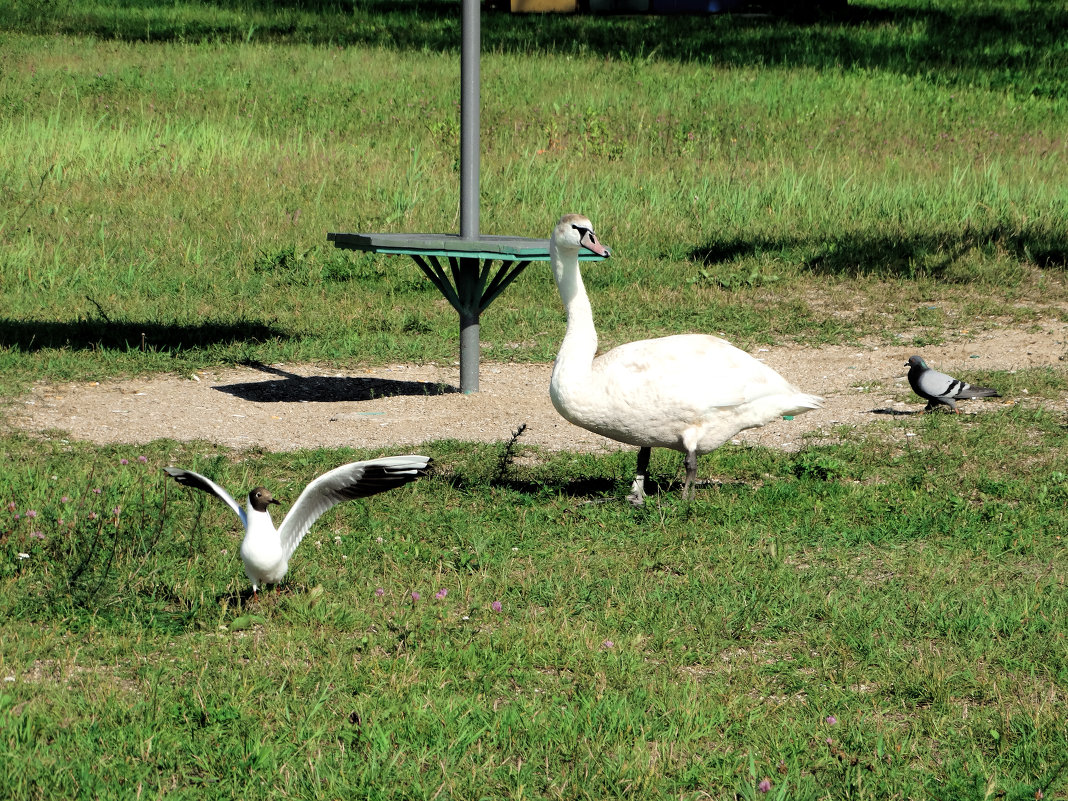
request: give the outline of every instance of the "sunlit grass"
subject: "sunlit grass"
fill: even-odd
[[[654,453],[658,500],[638,512],[623,503],[634,455],[556,454],[450,441],[426,444],[437,472],[405,489],[332,509],[300,547],[281,593],[247,604],[234,515],[223,504],[165,481],[159,467],[174,463],[207,473],[238,494],[261,482],[288,501],[315,474],[371,452],[234,453],[203,443],[90,448],[58,432],[4,437],[0,481],[0,740],[8,747],[0,774],[4,797],[789,798],[1063,798],[1066,772],[1065,429],[1061,414],[1039,406],[1064,394],[1063,370],[1052,367],[961,376],[1031,400],[978,415],[891,418],[789,454],[729,446],[703,459],[696,501],[678,500],[679,455]],[[854,5],[844,20],[483,15],[482,231],[544,237],[561,211],[587,212],[616,256],[585,271],[604,344],[687,329],[722,333],[744,346],[789,338],[810,344],[911,335],[915,346],[1063,314],[1068,199],[1063,14],[1051,5],[1006,2]],[[327,230],[457,230],[457,4],[172,3],[13,3],[0,7],[0,391],[9,396],[37,378],[59,381],[241,361],[453,361],[457,350],[456,316],[406,260],[352,255],[327,246]],[[564,323],[546,267],[534,264],[483,317],[482,340],[490,357],[550,361]]]
[[[222,504],[164,481],[159,466],[176,463],[202,470],[236,491],[263,482],[284,498],[330,465],[371,454],[353,451],[233,455],[199,444],[104,448],[17,437],[4,442],[19,465],[4,472],[2,605],[5,739],[22,758],[0,774],[12,797],[31,797],[31,784],[65,796],[87,791],[118,798],[131,783],[154,793],[175,785],[211,797],[246,795],[265,782],[281,795],[374,793],[390,797],[431,797],[442,785],[461,795],[568,797],[753,796],[765,778],[779,797],[849,797],[858,777],[876,797],[938,795],[947,786],[962,798],[985,786],[1018,798],[1063,788],[1066,603],[1061,580],[1067,480],[1059,460],[1065,430],[1051,414],[1019,407],[977,416],[930,415],[857,441],[790,454],[729,446],[702,461],[702,474],[720,478],[688,505],[678,501],[678,456],[659,452],[652,468],[664,494],[640,512],[623,503],[634,455],[546,454],[502,467],[500,446],[441,443],[426,447],[436,460],[435,474],[399,491],[338,507],[320,521],[297,552],[281,593],[246,604],[235,518]]]
[[[244,360],[454,360],[458,345],[457,318],[407,260],[353,255],[330,248],[324,234],[337,230],[452,231],[458,230],[458,61],[454,48],[405,48],[390,40],[346,46],[284,37],[185,38],[40,36],[22,19],[4,38],[6,67],[0,82],[0,218],[4,380],[12,390],[47,368],[59,377],[80,378]],[[971,330],[996,325],[1003,316],[1061,316],[1067,199],[1063,98],[945,80],[894,62],[866,70],[833,61],[765,64],[739,51],[737,63],[676,57],[664,49],[559,50],[535,43],[558,23],[515,19],[532,37],[533,52],[501,44],[498,16],[489,13],[483,62],[482,231],[544,237],[560,212],[579,209],[591,217],[617,257],[587,273],[605,343],[686,330],[721,331],[744,346],[789,338],[816,344],[882,335],[889,306],[899,329],[928,328],[915,287],[934,288],[940,302]],[[563,323],[546,269],[535,263],[483,317],[482,336],[489,352],[532,361],[551,359]],[[752,52],[788,29],[803,37],[911,36],[908,13],[846,25],[710,21],[709,35],[752,34]],[[262,32],[261,14],[331,19],[308,8],[281,11],[251,6],[202,11],[208,27],[242,12]],[[599,23],[616,32],[656,23],[652,20],[611,18]],[[450,12],[432,5],[433,19],[450,26]],[[811,301],[834,295],[837,309]],[[197,17],[191,6],[164,12]],[[594,34],[596,21],[572,20]],[[134,10],[116,10],[112,25]]]

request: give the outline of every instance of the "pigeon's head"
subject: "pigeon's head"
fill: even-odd
[[[249,494],[249,504],[254,511],[263,512],[267,511],[268,504],[280,504],[265,487],[256,487]]]
[[[917,355],[913,355],[908,360],[905,366],[910,368],[927,369],[927,366],[922,358]]]

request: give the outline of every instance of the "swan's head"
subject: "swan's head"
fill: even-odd
[[[250,492],[248,498],[249,506],[254,510],[260,512],[265,512],[270,504],[280,504],[268,490],[262,487],[257,487]]]
[[[584,216],[576,214],[566,214],[560,219],[553,232],[550,239],[551,250],[577,252],[583,248],[599,256],[610,257],[610,251],[600,243],[593,229],[592,223]]]

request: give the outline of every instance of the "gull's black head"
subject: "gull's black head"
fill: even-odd
[[[268,504],[280,504],[265,487],[256,487],[249,494],[249,504],[254,511],[263,512],[267,511]]]

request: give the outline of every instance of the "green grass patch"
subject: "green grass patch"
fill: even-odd
[[[516,464],[506,446],[438,442],[434,474],[406,488],[329,511],[299,548],[281,592],[247,603],[236,519],[220,502],[165,481],[158,468],[173,463],[201,470],[237,492],[262,482],[287,500],[311,477],[364,451],[232,454],[204,444],[98,448],[52,439],[9,437],[1,518],[0,607],[5,617],[0,725],[11,756],[0,776],[7,797],[152,794],[217,798],[272,792],[285,796],[432,797],[440,791],[456,796],[607,797],[756,797],[765,778],[778,798],[854,798],[859,783],[871,797],[999,794],[1015,798],[1064,793],[1067,602],[1062,588],[1068,483],[1058,456],[1068,444],[1062,422],[1046,412],[1015,407],[965,419],[938,414],[887,426],[863,440],[791,454],[729,446],[702,460],[701,475],[716,478],[688,505],[678,500],[682,466],[677,454],[656,452],[651,475],[664,493],[640,511],[624,503],[634,455],[537,454]]]
[[[815,344],[881,336],[892,325],[939,340],[944,322],[924,312],[932,297],[961,329],[1063,314],[1068,198],[1064,136],[1068,123],[1060,9],[1006,0],[933,9],[905,4],[853,4],[845,17],[814,21],[728,17],[549,17],[485,12],[483,22],[481,231],[545,237],[560,212],[588,213],[617,257],[586,272],[604,344],[683,330],[720,331],[743,346],[791,339]],[[324,234],[336,230],[449,231],[458,230],[458,5],[449,1],[407,4],[120,4],[14,2],[0,12],[0,243],[0,362],[6,394],[40,375],[78,379],[238,362],[454,360],[458,347],[457,317],[407,259],[354,255],[329,247]],[[486,357],[543,361],[552,357],[564,323],[547,269],[535,263],[482,318]]]
[[[658,501],[637,512],[621,501],[634,471],[633,455],[542,454],[521,444],[432,443],[437,472],[405,489],[332,509],[300,547],[281,593],[247,604],[235,518],[222,504],[164,480],[160,467],[174,463],[207,473],[238,494],[258,482],[289,502],[313,475],[371,452],[230,453],[209,443],[90,447],[57,432],[0,438],[0,677],[0,795],[11,798],[340,798],[1007,798],[1066,797],[1066,754],[1065,429],[1060,415],[1022,403],[980,415],[892,418],[795,454],[728,446],[703,459],[697,500],[681,504],[679,455],[653,454]],[[1068,214],[1065,11],[1056,4],[995,0],[977,3],[855,2],[837,19],[483,16],[482,231],[544,237],[562,211],[588,213],[615,257],[585,271],[603,344],[692,329],[723,334],[743,346],[790,339],[815,345],[910,335],[915,347],[998,325],[1064,317]],[[328,230],[457,231],[458,3],[10,2],[0,6],[0,394],[9,397],[29,384],[236,363],[451,361],[459,348],[456,316],[407,260],[355,255],[328,247]],[[485,357],[548,362],[563,333],[563,313],[545,266],[532,265],[482,318]],[[962,375],[1015,396],[1060,397],[1064,378],[1056,369]]]

